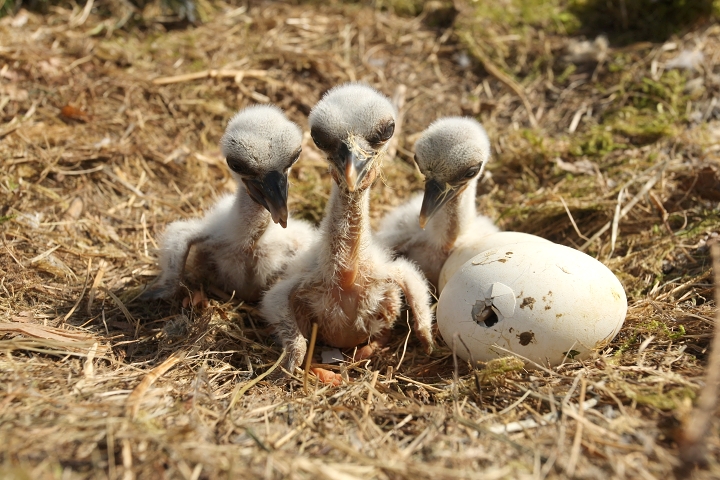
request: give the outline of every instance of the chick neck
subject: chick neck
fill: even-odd
[[[328,267],[325,271],[332,271],[332,282],[345,291],[349,291],[355,286],[362,254],[371,243],[369,212],[370,187],[377,173],[374,168],[368,174],[362,185],[354,191],[350,191],[337,174],[333,173],[333,180],[332,189],[325,215],[320,227],[323,236],[326,240],[326,248],[322,250],[320,262]]]
[[[442,249],[444,253],[449,253],[452,249],[460,236],[467,232],[477,215],[475,201],[478,179],[479,178],[475,177],[459,188],[463,189],[453,198],[440,208],[428,221],[425,229],[438,246]]]
[[[271,224],[272,220],[271,214],[264,207],[260,205],[251,198],[244,184],[240,181],[236,193],[236,199],[234,209],[239,218],[237,232],[237,241],[242,245],[244,250],[250,250],[254,249],[256,243]]]

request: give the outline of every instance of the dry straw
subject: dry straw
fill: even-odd
[[[250,2],[248,7],[198,1],[204,23],[179,29],[153,1],[143,11],[120,2],[86,2],[83,8],[53,7],[45,16],[24,12],[0,20],[0,320],[0,478],[381,478],[720,478],[720,436],[716,404],[717,348],[710,349],[717,313],[709,250],[720,232],[717,101],[720,90],[714,71],[720,53],[720,29],[701,25],[671,43],[608,47],[601,64],[563,61],[574,40],[549,25],[523,24],[521,31],[499,20],[468,24],[472,2],[454,2],[462,12],[451,26],[438,27],[430,5],[420,17],[401,17],[365,4]],[[156,239],[169,222],[198,215],[234,185],[217,147],[226,121],[247,104],[274,102],[307,131],[307,114],[326,89],[355,79],[369,83],[395,98],[403,116],[402,129],[371,196],[373,221],[423,186],[411,161],[416,134],[442,115],[476,115],[493,139],[493,159],[479,189],[479,208],[505,228],[533,233],[586,251],[606,263],[625,284],[630,304],[626,324],[616,339],[591,359],[526,371],[515,357],[482,364],[464,364],[438,336],[439,349],[427,358],[401,321],[388,347],[369,362],[332,366],[345,380],[337,388],[299,377],[278,377],[282,351],[254,307],[206,285],[210,306],[182,308],[182,298],[201,287],[188,282],[176,301],[146,304],[135,298],[157,274]],[[291,173],[290,208],[295,216],[318,222],[331,186],[324,160],[306,135],[301,161]],[[657,70],[684,49],[701,48],[709,65],[702,72]]]

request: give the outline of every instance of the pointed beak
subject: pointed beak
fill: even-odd
[[[436,180],[433,179],[426,181],[424,195],[419,217],[419,221],[420,227],[424,229],[430,218],[444,205],[450,200],[456,196],[458,189],[448,184],[442,184]]]
[[[261,177],[249,179],[244,178],[243,181],[251,198],[257,203],[267,209],[271,215],[274,222],[280,224],[283,228],[287,228],[288,211],[287,207],[288,185],[287,174],[277,171],[272,171]]]
[[[357,186],[364,178],[367,174],[373,162],[373,157],[357,151],[354,149],[350,148],[348,153],[344,160],[345,166],[345,179],[349,189],[352,193],[356,190]]]

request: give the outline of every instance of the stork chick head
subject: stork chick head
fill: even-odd
[[[475,119],[460,117],[448,117],[436,121],[425,130],[415,145],[415,161],[426,180],[424,197],[420,213],[420,225],[423,229],[427,222],[441,207],[454,198],[466,188],[470,181],[478,177],[482,171],[490,156],[490,143],[484,128]]]
[[[363,187],[373,182],[362,182],[366,177],[373,179],[387,146],[387,142],[393,136],[395,125],[395,110],[388,98],[369,86],[356,83],[351,83],[335,87],[327,92],[310,113],[309,120],[313,142],[326,154],[339,184],[343,180],[350,192]]]
[[[288,189],[288,173],[291,167],[298,159],[301,151],[302,131],[296,124],[288,120],[279,108],[272,106],[253,106],[240,111],[231,119],[221,140],[221,148],[229,167],[244,184],[249,195],[254,201],[269,211],[274,222],[286,228],[288,215],[287,203]]]

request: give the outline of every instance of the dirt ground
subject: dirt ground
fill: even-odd
[[[197,2],[192,23],[152,1],[143,7],[100,0],[72,7],[48,6],[43,13],[23,10],[0,19],[0,278],[0,477],[24,479],[265,478],[483,478],[720,478],[720,420],[713,405],[701,408],[716,309],[710,247],[720,236],[720,29],[710,16],[699,16],[664,38],[603,37],[574,5],[594,2],[340,2]],[[484,123],[493,144],[493,158],[478,190],[478,208],[505,229],[532,233],[585,251],[612,268],[627,290],[629,308],[625,326],[610,345],[589,359],[531,371],[512,358],[472,366],[456,360],[438,334],[436,351],[427,358],[402,320],[388,349],[368,362],[341,365],[344,384],[335,388],[297,378],[268,381],[281,350],[253,306],[213,290],[208,308],[183,307],[180,301],[143,303],[136,298],[157,274],[157,238],[170,221],[197,216],[235,185],[217,145],[227,122],[236,110],[255,103],[275,103],[307,132],[307,114],[326,89],[346,81],[363,81],[400,101],[402,122],[393,156],[372,191],[372,221],[423,187],[411,159],[417,134],[442,115],[470,115]],[[293,215],[318,223],[330,191],[326,162],[306,132],[301,159],[292,172],[289,203]],[[687,439],[694,418],[707,425],[708,435],[696,447]],[[702,462],[690,465],[680,451],[690,445]]]

